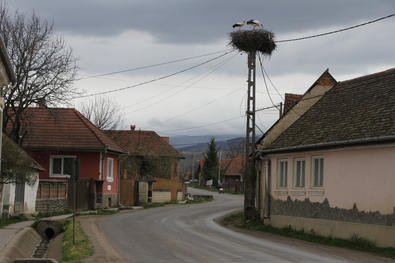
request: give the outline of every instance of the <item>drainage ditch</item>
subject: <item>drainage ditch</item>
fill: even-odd
[[[60,221],[44,220],[38,223],[36,231],[41,235],[42,239],[38,244],[33,252],[32,258],[46,258],[46,256],[50,242],[55,237],[60,233],[63,232],[63,225]]]

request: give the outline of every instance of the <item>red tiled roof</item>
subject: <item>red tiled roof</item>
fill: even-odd
[[[132,155],[138,155],[136,156],[146,155],[150,155],[172,157],[183,159],[186,158],[175,149],[167,142],[154,131],[147,131],[125,130],[118,130],[116,131],[110,130],[105,132],[109,137],[115,141],[125,149]]]
[[[236,157],[229,159],[222,159],[221,162],[222,167],[225,169],[224,174],[225,175],[229,176],[234,175],[241,175],[242,173],[242,171],[245,161],[243,156],[236,156]]]
[[[68,149],[79,150],[106,149],[110,151],[125,153],[124,149],[106,135],[79,112],[75,109],[71,108],[46,108],[41,107],[37,108],[26,108],[24,123],[26,126],[26,134],[23,139],[23,148],[47,148]]]

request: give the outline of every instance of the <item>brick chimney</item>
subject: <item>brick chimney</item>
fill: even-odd
[[[38,107],[41,108],[46,108],[47,106],[46,99],[44,98],[39,98],[38,101]]]
[[[130,125],[131,132],[132,131],[134,131],[136,127],[135,125]]]
[[[285,93],[284,109],[283,111],[284,113],[288,111],[302,96],[302,95],[297,94]]]
[[[168,137],[161,137],[164,141],[170,144],[170,138]]]

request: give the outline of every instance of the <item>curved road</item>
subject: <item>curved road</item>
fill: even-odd
[[[381,258],[365,253],[357,252],[339,248],[333,248],[285,238],[263,233],[258,233],[235,231],[219,226],[213,219],[242,210],[244,199],[240,196],[214,193],[200,190],[188,189],[190,193],[214,194],[215,201],[201,204],[181,205],[170,206],[119,214],[107,217],[99,221],[97,226],[103,236],[95,239],[104,239],[111,244],[119,254],[118,262],[395,262],[389,259]],[[100,260],[92,260],[92,262],[100,262]]]

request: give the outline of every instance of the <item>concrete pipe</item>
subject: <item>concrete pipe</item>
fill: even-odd
[[[63,225],[60,221],[56,221],[46,220],[48,221],[42,220],[44,221],[40,221],[37,226],[37,230],[40,235],[46,238],[51,239],[53,238],[63,231]]]

